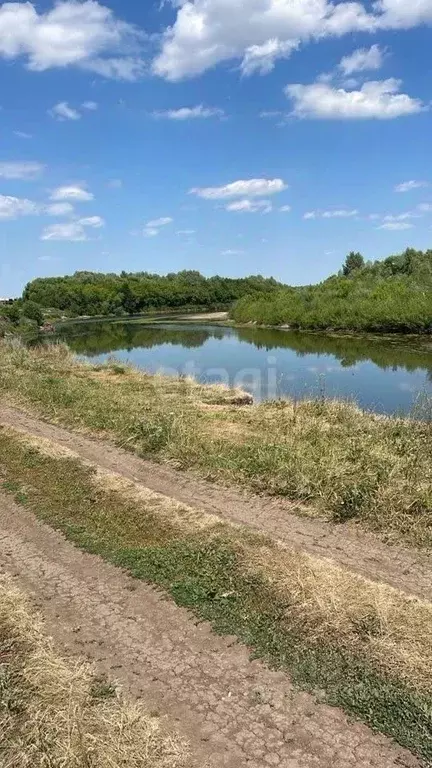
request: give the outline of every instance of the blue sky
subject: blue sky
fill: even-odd
[[[319,281],[338,269],[348,250],[355,249],[374,260],[411,246],[427,249],[432,244],[431,91],[432,0],[381,0],[371,3],[312,0],[207,0],[66,2],[14,3],[0,4],[0,296],[17,295],[33,277],[72,273],[76,270],[165,272],[197,268],[205,274],[243,275],[258,272],[295,284]]]

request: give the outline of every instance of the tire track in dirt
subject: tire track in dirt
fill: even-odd
[[[12,574],[23,588],[34,595],[46,621],[48,630],[67,652],[87,656],[96,663],[97,669],[120,681],[130,694],[143,697],[149,706],[168,718],[191,742],[195,767],[260,768],[275,766],[282,768],[402,768],[419,768],[419,762],[409,753],[361,723],[353,722],[339,709],[330,707],[306,693],[298,692],[284,673],[271,670],[258,660],[250,661],[247,649],[232,638],[216,636],[206,622],[197,624],[189,613],[146,584],[131,579],[119,569],[75,548],[57,532],[40,522],[27,510],[0,493],[0,570]]]
[[[296,550],[301,550],[320,557],[327,557],[372,580],[386,583],[405,592],[432,601],[432,556],[394,544],[386,544],[376,536],[363,531],[353,524],[336,525],[319,519],[295,515],[295,505],[283,500],[260,497],[221,487],[199,479],[190,473],[178,471],[168,466],[142,459],[117,447],[106,441],[95,439],[40,420],[15,408],[2,405],[0,409],[0,423],[36,437],[45,437],[72,450],[94,464],[141,484],[150,489],[191,506],[266,533]]]

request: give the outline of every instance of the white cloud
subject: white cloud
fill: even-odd
[[[49,10],[40,12],[31,2],[5,2],[0,8],[0,56],[10,60],[21,57],[25,59],[27,68],[34,71],[42,71],[55,67],[74,66],[101,73],[105,76],[126,79],[136,79],[145,67],[138,55],[145,35],[134,26],[116,18],[112,10],[93,0],[78,2],[74,0],[60,0]]]
[[[188,229],[184,229],[186,230],[180,230],[176,231],[176,235],[179,236],[190,236],[195,234],[196,232],[196,230]]]
[[[282,179],[251,179],[247,180],[239,180],[220,187],[193,188],[189,192],[202,198],[211,200],[226,199],[238,197],[257,197],[275,194],[284,191],[288,185],[284,183]]]
[[[420,100],[399,92],[401,85],[401,81],[392,78],[382,81],[365,82],[359,90],[346,90],[342,88],[336,88],[327,83],[318,82],[308,85],[296,84],[288,85],[285,90],[286,95],[293,101],[294,105],[292,114],[300,118],[325,119],[391,119],[420,112],[426,108]]]
[[[404,221],[409,220],[413,218],[418,218],[422,215],[414,211],[406,211],[408,212],[403,212],[399,214],[390,214],[383,216],[383,222],[393,222]]]
[[[46,206],[45,210],[48,215],[53,216],[66,216],[70,215],[74,213],[74,207],[70,203],[66,202],[61,202],[55,203]]]
[[[87,236],[84,227],[77,222],[68,222],[66,223],[55,224],[49,226],[44,229],[41,235],[41,240],[46,241],[62,241],[79,242],[87,240]]]
[[[81,119],[81,114],[75,109],[69,106],[69,104],[65,101],[57,103],[53,108],[51,108],[48,112],[52,117],[58,120],[63,121],[70,120],[75,121]]]
[[[161,217],[161,218],[153,220],[147,222],[146,227],[151,229],[155,228],[159,228],[167,225],[173,222],[173,219],[170,217]]]
[[[306,212],[302,217],[306,220],[310,220],[320,218],[326,219],[337,218],[351,218],[357,216],[359,213],[357,209],[336,209],[334,210],[328,210],[320,211],[318,210]]]
[[[343,57],[339,65],[339,69],[346,75],[350,75],[354,73],[369,70],[376,70],[381,68],[384,59],[385,51],[376,44],[374,44],[369,49],[365,48],[358,49],[348,56]]]
[[[78,184],[80,185],[67,185],[59,187],[53,191],[50,197],[52,201],[58,202],[71,200],[79,202],[86,202],[94,199],[94,194],[85,189],[84,185]]]
[[[409,229],[413,227],[413,224],[405,221],[386,221],[377,228],[380,229],[395,231],[400,231]]]
[[[177,15],[173,25],[167,28],[164,34],[162,49],[152,64],[155,73],[169,80],[174,81],[197,75],[221,62],[240,59],[242,71],[246,74],[270,71],[278,58],[286,57],[302,43],[331,36],[339,37],[357,31],[375,33],[378,29],[409,28],[419,24],[432,22],[432,0],[381,0],[366,4],[353,0],[347,0],[335,3],[328,0],[228,0],[171,0],[171,4],[177,9]]]
[[[221,255],[224,256],[236,256],[245,254],[244,250],[232,249],[227,249],[222,251],[221,250]]]
[[[105,226],[105,222],[103,218],[99,216],[93,216],[89,217],[85,217],[78,220],[78,224],[83,227],[100,228]]]
[[[18,198],[11,196],[0,195],[0,220],[11,219],[16,219],[22,216],[31,215],[36,215],[40,213],[40,206],[33,201],[23,198]]]
[[[26,132],[17,130],[18,131],[14,131],[14,135],[20,138],[28,140],[29,139],[33,138],[32,134],[30,134]]]
[[[291,210],[291,206],[289,205],[283,205],[285,206],[281,206],[279,209],[280,212],[290,212]]]
[[[81,104],[81,108],[91,111],[95,111],[98,109],[98,105],[96,102],[92,101],[86,101]]]
[[[228,211],[233,212],[254,213],[258,212],[265,213],[270,213],[272,210],[272,205],[271,201],[263,199],[254,200],[244,199],[231,202],[224,207]]]
[[[132,56],[123,56],[125,57],[97,58],[93,59],[85,63],[85,68],[107,78],[133,82],[141,78],[147,72],[147,67],[145,63],[141,58]]]
[[[83,218],[74,221],[50,225],[44,229],[41,236],[41,240],[46,241],[58,241],[81,242],[89,240],[86,230],[88,228],[93,228],[97,229],[105,226],[105,221],[99,216]]]
[[[159,75],[173,81],[199,74],[221,62],[237,58],[242,60],[241,66],[244,73],[267,72],[272,69],[277,58],[286,57],[303,41],[327,35],[339,35],[358,29],[369,29],[373,24],[373,19],[358,2],[343,2],[336,5],[325,0],[244,0],[189,0],[180,0],[174,4],[179,7],[174,25],[166,30],[162,50],[153,63],[153,70]]]
[[[325,211],[321,214],[323,218],[327,219],[332,218],[350,218],[359,214],[357,209],[348,210],[344,209],[337,209],[335,210]]]
[[[152,113],[152,116],[159,119],[167,119],[177,121],[184,121],[192,119],[205,119],[213,117],[223,117],[225,113],[222,109],[206,107],[202,104],[194,107],[184,107],[177,109],[161,111],[156,111]]]
[[[24,180],[31,180],[39,176],[43,171],[45,166],[38,162],[28,161],[23,162],[0,162],[0,178],[3,178],[13,180],[19,179]]]
[[[273,38],[260,45],[251,45],[245,51],[241,65],[241,69],[244,75],[250,75],[256,72],[260,74],[267,74],[272,71],[278,58],[288,58],[291,54],[299,45],[299,41],[293,40],[282,42],[276,38]]]
[[[148,238],[153,237],[159,235],[160,230],[156,228],[154,228],[146,227],[143,231],[143,235]]]
[[[432,203],[422,203],[417,206],[418,210],[422,212],[423,213],[428,213],[432,212]]]
[[[401,183],[396,186],[394,191],[403,193],[419,188],[423,188],[429,186],[428,182],[424,181],[413,180],[409,180]]]

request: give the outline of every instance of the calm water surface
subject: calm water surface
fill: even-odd
[[[151,372],[191,374],[202,381],[210,382],[223,381],[232,385],[238,385],[251,392],[257,400],[290,395],[298,398],[313,395],[354,399],[363,407],[385,413],[408,413],[424,395],[432,395],[432,339],[378,339],[248,328],[232,328],[195,323],[160,323],[152,325],[129,322],[99,322],[71,325],[63,329],[60,335],[76,353],[94,362],[103,361],[112,356]]]

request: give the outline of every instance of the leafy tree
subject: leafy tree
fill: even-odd
[[[28,300],[23,302],[22,309],[22,316],[27,318],[36,322],[38,326],[42,325],[44,318],[42,310],[40,306],[35,302],[31,300]]]
[[[343,272],[344,276],[349,276],[354,272],[358,270],[363,268],[365,263],[363,256],[359,252],[355,252],[351,251],[346,258],[345,262],[343,266]]]

